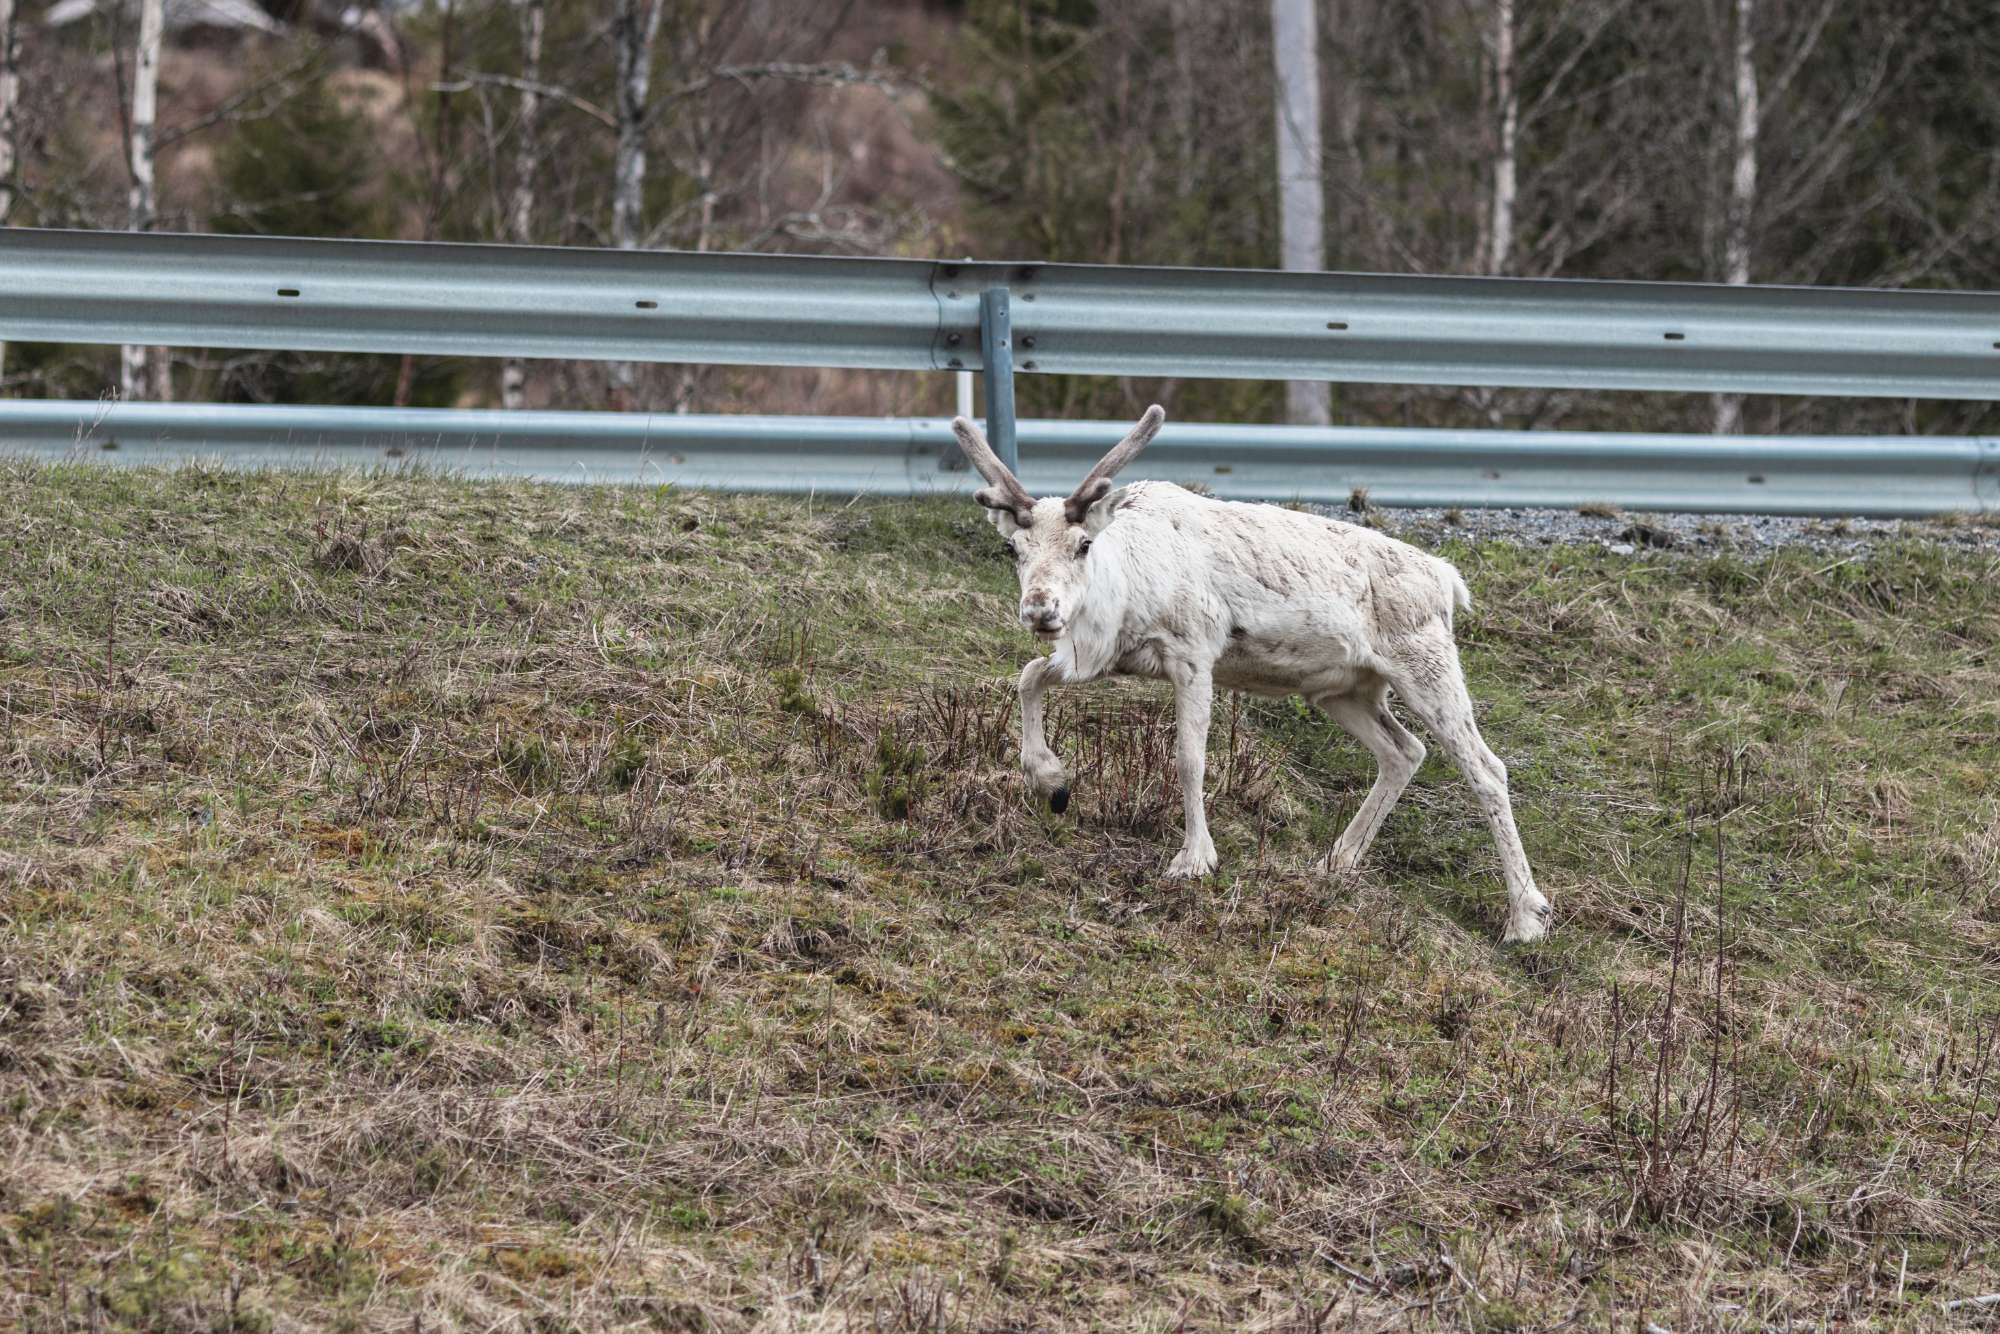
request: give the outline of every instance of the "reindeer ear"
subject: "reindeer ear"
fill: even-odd
[[[1104,495],[1090,506],[1079,521],[1088,535],[1094,538],[1110,526],[1125,500],[1127,487],[1106,486]]]
[[[974,493],[974,500],[986,509],[988,519],[1004,537],[1010,537],[1013,533],[1026,526],[1011,499],[998,488],[988,487]]]
[[[1114,487],[1110,477],[1099,477],[1085,482],[1078,490],[1065,500],[1065,512],[1067,521],[1072,524],[1083,523],[1089,511],[1106,497]]]

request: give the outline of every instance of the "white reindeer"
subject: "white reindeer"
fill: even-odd
[[[1069,781],[1044,732],[1043,697],[1049,684],[1086,682],[1110,674],[1167,679],[1175,687],[1177,767],[1184,794],[1185,837],[1166,874],[1201,877],[1218,865],[1203,806],[1204,757],[1215,685],[1276,697],[1299,693],[1351,732],[1378,760],[1378,776],[1356,815],[1319,866],[1332,873],[1355,869],[1424,758],[1425,747],[1386,707],[1392,690],[1445,748],[1471,784],[1497,843],[1510,901],[1505,940],[1529,942],[1545,935],[1552,909],[1535,884],[1512,815],[1505,768],[1479,734],[1452,637],[1453,610],[1471,605],[1465,584],[1453,565],[1376,531],[1274,506],[1216,501],[1167,483],[1141,481],[1113,490],[1112,478],[1148,445],[1165,418],[1155,405],[1067,498],[1032,498],[995,454],[976,425],[962,416],[952,423],[961,448],[989,485],[975,493],[1018,565],[1021,622],[1054,650],[1028,663],[1019,676],[1023,772],[1059,814],[1069,803]]]

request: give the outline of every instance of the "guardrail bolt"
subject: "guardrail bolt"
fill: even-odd
[[[954,332],[947,335],[946,341],[949,346],[956,347],[960,345],[962,341],[962,334]]]
[[[963,368],[962,359],[954,357],[949,360],[947,368],[956,370]]]
[[[1033,349],[1036,344],[1035,336],[1027,335],[1020,339],[1021,346],[1025,349]]]

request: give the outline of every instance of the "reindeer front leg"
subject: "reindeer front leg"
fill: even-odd
[[[1047,677],[1056,670],[1053,658],[1045,656],[1032,659],[1020,674],[1018,685],[1022,723],[1022,768],[1032,790],[1048,800],[1053,811],[1060,814],[1066,810],[1070,796],[1068,780],[1059,758],[1048,744],[1045,733],[1043,704]]]
[[[1205,668],[1179,670],[1172,675],[1176,704],[1176,761],[1183,792],[1185,832],[1183,846],[1167,867],[1166,875],[1175,878],[1196,878],[1214,871],[1219,860],[1206,824],[1204,793],[1205,750],[1211,715],[1213,685],[1211,672]]]

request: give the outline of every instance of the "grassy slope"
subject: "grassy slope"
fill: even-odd
[[[1353,1317],[1489,1329],[1644,1312],[1676,1330],[1783,1316],[1937,1322],[1942,1299],[2000,1288],[1991,1238],[2000,1230],[2000,604],[1993,560],[1916,544],[1876,557],[1628,561],[1579,550],[1455,549],[1479,602],[1462,630],[1490,741],[1511,764],[1528,851],[1558,908],[1557,935],[1534,952],[1500,950],[1497,862],[1466,790],[1434,760],[1355,884],[1304,874],[1363,790],[1365,758],[1300,708],[1239,702],[1220,710],[1210,774],[1223,875],[1192,889],[1157,878],[1178,830],[1161,690],[1132,684],[1056,694],[1057,747],[1079,760],[1078,801],[1061,820],[1029,806],[1013,769],[1011,575],[971,506],[799,502],[430,481],[8,468],[0,490],[0,1323],[469,1325],[537,1316],[548,1326],[1340,1326]]]

